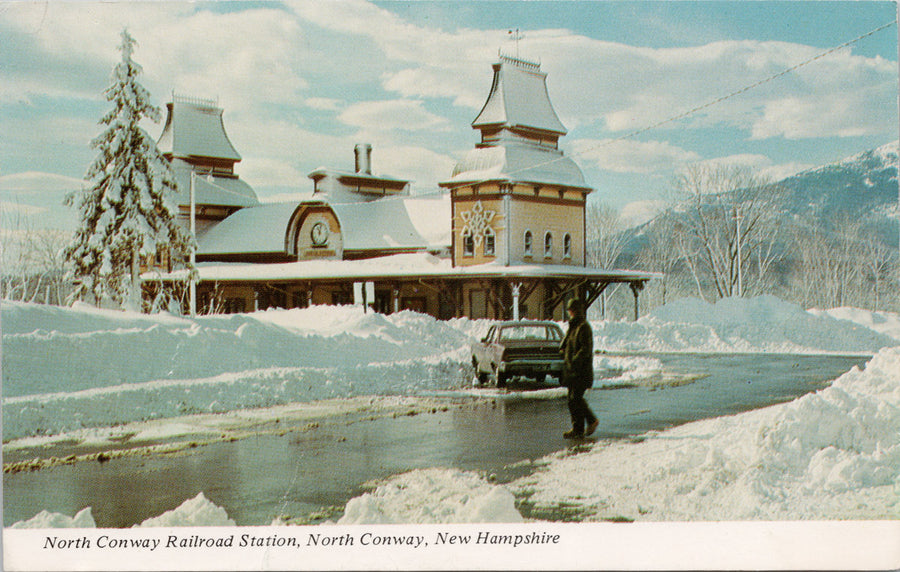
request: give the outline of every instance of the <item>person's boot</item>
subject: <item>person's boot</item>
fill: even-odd
[[[595,420],[589,423],[586,429],[585,435],[588,436],[593,434],[596,430],[599,424],[599,420],[595,419]]]
[[[584,437],[584,434],[576,431],[574,429],[564,433],[563,437],[566,439],[580,439]]]

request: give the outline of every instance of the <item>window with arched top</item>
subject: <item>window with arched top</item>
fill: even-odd
[[[531,230],[526,230],[524,237],[524,256],[533,256],[533,238]]]
[[[468,256],[466,257],[474,256],[475,250],[475,244],[474,237],[469,233],[464,232],[462,236],[463,246],[463,256]]]
[[[564,258],[568,259],[572,257],[572,239],[570,234],[566,233],[564,236]]]
[[[483,238],[483,246],[484,256],[495,256],[495,232],[490,228],[486,228]]]
[[[553,243],[551,231],[550,233],[549,231],[545,233],[544,240],[544,254],[545,258],[553,257],[552,256]]]

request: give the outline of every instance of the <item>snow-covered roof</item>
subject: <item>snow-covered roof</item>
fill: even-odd
[[[168,114],[163,132],[158,142],[158,147],[162,153],[176,157],[205,157],[240,161],[241,157],[230,141],[225,131],[222,117],[223,111],[211,102],[175,97],[167,106]]]
[[[256,194],[250,185],[241,180],[237,176],[212,173],[214,174],[199,174],[194,178],[195,192],[195,205],[213,205],[247,207],[255,206],[259,204]],[[191,165],[180,159],[173,159],[171,164],[179,192],[177,202],[182,205],[190,205],[190,199]]]
[[[286,252],[285,236],[291,217],[299,206],[298,202],[284,202],[262,204],[237,211],[213,227],[198,239],[198,255],[246,253],[261,253]]]
[[[329,175],[340,179],[349,178],[366,181],[373,183],[381,182],[400,183],[404,184],[410,181],[390,176],[354,171],[346,171],[331,169],[324,167],[319,167],[308,174],[309,178],[315,180],[323,178]]]
[[[529,128],[564,135],[567,131],[554,110],[550,101],[546,85],[546,73],[541,72],[539,64],[501,55],[499,62],[493,65],[494,75],[490,94],[483,108],[472,124],[473,128],[480,128],[492,126],[503,126],[513,128]]]
[[[535,264],[506,266],[496,263],[459,267],[453,267],[450,259],[419,252],[359,260],[311,260],[295,262],[264,264],[240,263],[202,263],[198,265],[199,279],[203,281],[258,281],[304,279],[309,280],[342,278],[362,281],[378,279],[423,277],[464,278],[496,278],[500,277],[543,278],[566,278],[579,277],[620,281],[642,281],[658,278],[658,273],[618,270],[604,270],[580,266]],[[186,271],[180,270],[160,275],[151,272],[144,275],[145,279],[182,280],[186,279]]]
[[[330,205],[339,221],[345,250],[357,250],[403,248],[413,248],[436,249],[449,247],[451,242],[451,209],[449,195],[431,198],[387,198],[369,202],[334,204]]]
[[[454,184],[497,180],[552,184],[589,189],[580,168],[573,160],[563,155],[562,151],[509,142],[503,145],[476,148],[469,152],[466,157],[455,166],[450,180],[440,184],[444,187]]]
[[[432,197],[387,198],[375,201],[356,203],[329,204],[340,225],[344,250],[399,249],[417,248],[431,250],[450,247],[450,202],[447,196]],[[198,255],[287,252],[286,235],[292,215],[304,202],[292,202],[266,203],[237,211],[208,231],[199,241]],[[316,204],[328,204],[317,199]]]

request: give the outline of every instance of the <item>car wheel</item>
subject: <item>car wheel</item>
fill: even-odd
[[[472,361],[475,372],[475,375],[478,385],[482,385],[486,384],[488,380],[488,376],[486,372],[481,371],[474,357]]]
[[[506,386],[509,376],[508,374],[499,372],[495,365],[494,365],[492,376],[493,380],[495,383],[496,387],[501,388]]]

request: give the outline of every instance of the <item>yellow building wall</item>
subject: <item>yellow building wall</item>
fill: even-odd
[[[304,219],[299,230],[296,234],[296,251],[298,255],[298,260],[321,259],[326,258],[341,258],[343,254],[343,246],[340,226],[332,211],[323,209],[311,211]],[[313,244],[311,232],[315,224],[321,222],[327,224],[329,231],[328,240],[324,246],[318,246]]]
[[[575,265],[584,265],[584,209],[586,194],[583,190],[546,186],[533,186],[518,184],[511,189],[502,189],[495,183],[453,189],[453,257],[455,265],[464,266],[495,262],[517,264],[525,263]],[[476,246],[473,255],[465,255],[462,232],[466,224],[463,213],[475,213],[476,204],[480,204],[483,212],[494,212],[489,224],[495,235],[495,256],[485,256],[483,243]],[[527,256],[525,249],[525,233],[530,230],[532,234],[532,254]],[[549,232],[552,238],[551,256],[545,256],[545,236]],[[566,233],[570,236],[571,246],[568,257],[564,249]]]
[[[506,220],[504,214],[503,199],[499,197],[499,189],[495,185],[479,187],[477,195],[470,190],[454,195],[453,206],[453,257],[456,265],[461,266],[475,265],[498,261],[505,261],[506,244],[505,239],[505,230]],[[466,225],[463,213],[475,213],[476,204],[480,204],[483,213],[493,213],[490,219],[489,226],[494,232],[494,255],[485,255],[484,241],[475,245],[474,254],[469,256],[464,253],[464,243],[462,233]]]
[[[582,265],[584,258],[584,208],[581,206],[527,202],[513,198],[510,205],[511,218],[510,227],[510,263],[525,263]],[[532,235],[532,247],[530,256],[525,253],[525,231],[530,231]],[[545,236],[549,232],[552,239],[550,256],[545,256]],[[564,238],[567,233],[570,237],[571,243],[570,254],[566,256],[564,250]]]

